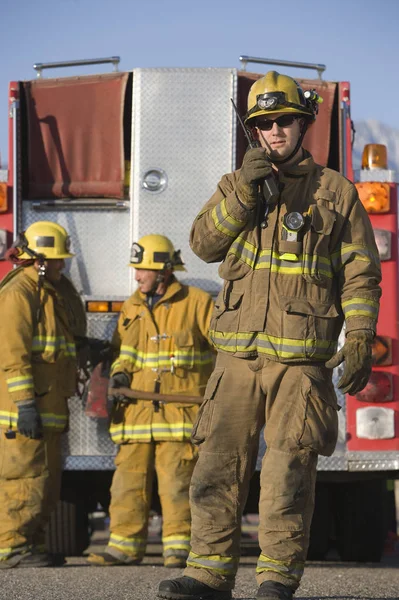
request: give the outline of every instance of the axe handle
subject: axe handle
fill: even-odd
[[[124,396],[127,398],[162,402],[167,403],[196,404],[202,404],[204,399],[200,396],[191,396],[172,394],[164,394],[153,392],[148,392],[123,387],[119,388],[108,388],[108,396]]]

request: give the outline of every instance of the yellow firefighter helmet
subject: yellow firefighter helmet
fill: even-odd
[[[245,123],[250,126],[252,125],[251,121],[257,117],[263,115],[269,115],[275,113],[291,113],[302,114],[306,116],[310,122],[313,122],[317,113],[318,103],[323,102],[314,89],[308,92],[304,92],[296,80],[288,76],[279,73],[275,71],[269,71],[266,75],[254,82],[250,89],[248,96],[247,114],[245,116]]]
[[[186,271],[183,261],[180,254],[180,250],[175,250],[171,241],[165,236],[158,234],[150,234],[140,238],[139,241],[132,244],[130,262],[130,266],[139,269],[158,270],[171,269],[179,271]]]
[[[17,258],[24,259],[30,259],[34,257],[26,251],[26,246],[36,254],[44,256],[47,259],[60,259],[69,258],[75,256],[70,251],[70,239],[65,229],[57,223],[49,221],[38,221],[29,226],[17,242],[17,245],[25,251]],[[20,244],[20,240],[25,240]]]

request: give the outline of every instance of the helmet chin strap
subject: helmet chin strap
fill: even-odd
[[[168,285],[171,276],[173,272],[167,268],[164,267],[162,270],[157,273],[157,276],[153,285],[152,289],[150,291],[146,293],[147,296],[151,296],[155,295],[159,285],[164,283],[165,287],[165,290]]]

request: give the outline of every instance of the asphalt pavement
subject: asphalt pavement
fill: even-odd
[[[147,554],[141,566],[94,567],[87,564],[84,557],[70,557],[64,566],[56,568],[21,568],[0,571],[0,600],[155,600],[159,582],[164,579],[181,576],[182,570],[164,568],[162,562],[162,548],[154,531],[151,541],[147,548]],[[296,595],[296,600],[314,600],[318,599],[343,600],[351,599],[362,600],[399,600],[399,553],[395,549],[390,555],[386,555],[381,563],[370,564],[343,563],[336,560],[308,563],[302,583]],[[235,599],[248,600],[255,597],[257,588],[255,577],[255,569],[258,551],[256,539],[249,522],[247,526],[247,534],[243,541],[243,553],[238,573],[236,587],[233,594]],[[93,537],[89,551],[102,550],[107,539],[107,531],[97,531]]]

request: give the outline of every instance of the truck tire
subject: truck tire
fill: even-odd
[[[89,519],[88,512],[84,504],[77,502],[73,502],[61,500],[52,514],[47,528],[46,537],[46,545],[49,552],[54,555],[71,556],[81,556],[90,544]]]
[[[387,533],[386,502],[387,488],[385,479],[375,479],[371,480],[359,481],[336,484],[334,501],[335,509],[336,543],[340,558],[344,561],[369,562],[380,562],[382,556]]]

